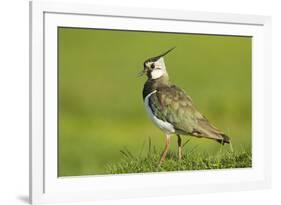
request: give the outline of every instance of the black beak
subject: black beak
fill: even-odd
[[[140,71],[137,75],[137,77],[140,77],[144,75],[145,74],[145,70]]]

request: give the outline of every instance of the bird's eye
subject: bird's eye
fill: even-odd
[[[153,62],[151,65],[152,70],[153,69],[155,68],[155,64]]]

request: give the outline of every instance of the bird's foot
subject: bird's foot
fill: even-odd
[[[163,165],[164,159],[161,159],[158,164],[158,168],[161,167],[162,163]]]

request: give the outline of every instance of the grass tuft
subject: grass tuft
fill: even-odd
[[[206,153],[196,153],[196,147],[187,152],[184,152],[182,160],[179,161],[176,152],[168,152],[165,162],[159,168],[158,164],[161,156],[161,151],[157,150],[156,147],[151,145],[151,141],[149,141],[149,146],[147,154],[144,156],[135,156],[126,148],[120,151],[123,156],[122,160],[118,163],[114,164],[110,164],[106,166],[106,172],[109,174],[140,173],[151,172],[176,171],[193,170],[223,169],[236,168],[247,168],[252,166],[252,156],[250,151],[243,149],[231,151],[220,150],[217,154],[213,155]]]

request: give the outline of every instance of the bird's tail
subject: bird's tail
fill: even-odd
[[[198,121],[198,125],[197,129],[200,133],[201,135],[211,139],[215,140],[221,144],[225,144],[225,143],[229,144],[230,142],[230,137],[225,134],[217,128],[211,124],[209,122],[206,118],[204,118]]]
[[[230,142],[230,137],[226,135],[223,133],[222,133],[219,135],[223,138],[221,139],[217,139],[218,142],[222,144],[226,144],[225,143],[229,144]]]

